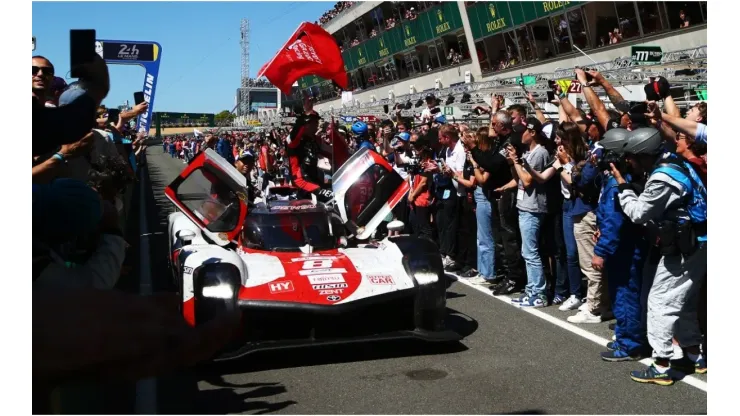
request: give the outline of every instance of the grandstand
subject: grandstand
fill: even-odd
[[[323,114],[356,115],[382,111],[384,105],[416,103],[424,94],[433,93],[444,101],[454,100],[450,105],[450,114],[457,117],[476,101],[487,99],[494,90],[515,101],[524,96],[516,78],[525,73],[524,79],[532,92],[545,91],[548,79],[573,79],[572,69],[577,66],[595,67],[614,81],[627,99],[641,99],[642,87],[636,88],[629,85],[644,84],[648,77],[658,74],[668,77],[672,84],[682,86],[688,104],[706,84],[707,2],[559,2],[363,2],[352,5],[322,26],[338,39],[350,81],[350,91],[341,95],[329,82],[313,76],[299,80],[299,88],[315,97],[320,102],[314,107]],[[649,46],[663,54],[647,60],[633,55],[634,47]],[[691,19],[687,28],[679,18],[681,10]],[[466,93],[468,107],[460,102]]]

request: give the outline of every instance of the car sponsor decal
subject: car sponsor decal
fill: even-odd
[[[332,302],[336,302],[340,300],[341,300],[341,296],[335,295],[329,295],[331,296],[327,296],[327,300]]]
[[[371,284],[378,285],[393,285],[394,283],[392,276],[388,275],[368,275],[367,279]]]
[[[344,277],[340,274],[321,274],[319,275],[311,275],[307,276],[308,281],[312,284],[340,283],[345,283]]]
[[[343,293],[343,289],[324,289],[326,290],[321,290],[319,291],[319,295],[334,295],[341,294]]]
[[[276,211],[293,211],[306,210],[315,209],[317,205],[310,204],[309,205],[283,206],[270,206],[271,210]]]
[[[274,294],[277,293],[292,292],[295,290],[292,281],[279,281],[277,282],[272,282],[268,284],[270,292]]]
[[[307,257],[303,257],[293,258],[292,257],[291,262],[297,262],[318,261],[330,260],[332,261],[337,260],[337,257],[333,256],[315,256],[307,255]]]
[[[183,269],[183,273],[186,274],[191,274],[193,273],[193,269],[192,267],[184,266]]]
[[[342,274],[347,273],[347,270],[343,268],[332,268],[328,269],[324,269],[302,270],[299,271],[299,275],[305,276],[312,275],[336,274]]]
[[[328,289],[343,289],[348,287],[348,283],[334,283],[330,284],[326,284],[312,285],[313,290]]]
[[[251,257],[247,255],[243,256],[249,270],[246,277],[248,282],[240,289],[238,298],[244,300],[262,300],[323,305],[331,305],[337,302],[343,302],[347,299],[354,296],[363,283],[365,277],[359,272],[354,263],[346,254],[337,250],[328,250],[319,252],[307,253],[270,252],[269,256],[279,261],[283,272],[281,277],[252,285],[248,283],[253,268],[255,274],[259,275],[261,262],[255,262],[254,266],[250,267],[249,261]],[[262,254],[261,251],[244,248],[246,254]],[[334,301],[328,300],[327,296],[337,296],[341,299]],[[376,258],[372,262],[373,267],[377,267],[378,262]],[[383,272],[374,274],[392,274]],[[286,286],[287,281],[291,282]]]

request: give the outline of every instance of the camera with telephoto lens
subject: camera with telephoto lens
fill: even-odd
[[[625,161],[623,155],[611,150],[607,150],[602,156],[599,160],[597,166],[600,171],[610,171],[611,169],[610,164],[614,164],[614,165],[622,174],[627,173],[629,166]]]

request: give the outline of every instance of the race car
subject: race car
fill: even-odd
[[[234,359],[258,350],[316,345],[410,338],[439,342],[457,342],[462,336],[445,328],[447,282],[438,248],[432,241],[404,235],[374,240],[372,234],[408,192],[409,186],[378,153],[365,149],[357,152],[331,177],[336,206],[326,206],[296,190],[272,189],[260,203],[248,202],[246,178],[215,152],[209,149],[197,156],[165,190],[166,197],[179,209],[168,218],[170,265],[174,280],[182,298],[181,311],[187,323],[196,326],[226,311],[241,310],[244,330],[216,360]],[[364,195],[362,207],[351,206],[352,194]]]

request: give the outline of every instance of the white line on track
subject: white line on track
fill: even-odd
[[[458,282],[478,291],[488,296],[492,297],[520,310],[538,317],[568,331],[600,345],[605,348],[609,341],[606,339],[577,326],[550,315],[538,309],[532,308],[521,308],[516,306],[511,303],[511,298],[506,296],[495,295],[488,289],[481,286],[470,283],[465,278],[461,278],[452,274],[448,273],[448,276],[453,276]],[[699,379],[691,375],[686,375],[681,381],[707,393],[707,382]],[[647,366],[652,364],[652,359],[647,358],[639,361],[639,362]]]

